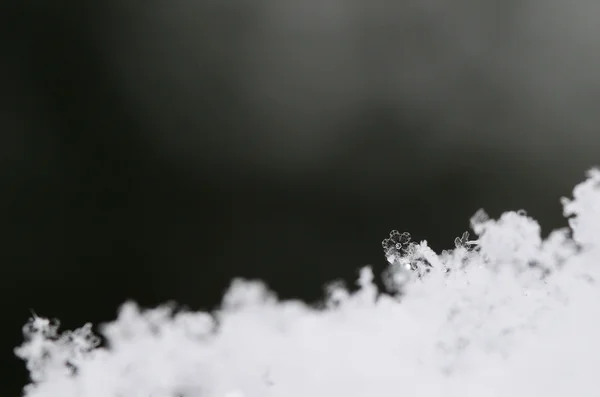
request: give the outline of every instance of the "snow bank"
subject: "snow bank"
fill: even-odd
[[[385,275],[388,291],[377,291],[370,268],[363,269],[358,280],[359,291],[352,293],[336,284],[330,287],[321,309],[295,301],[279,301],[261,282],[235,280],[217,313],[182,312],[166,306],[144,311],[132,302],[124,304],[116,321],[100,327],[108,345],[101,348],[89,324],[73,332],[59,332],[57,323],[35,316],[24,328],[25,341],[15,352],[26,362],[32,381],[24,390],[27,397],[148,397],[379,396],[562,396],[566,395],[595,396],[600,392],[600,380],[595,369],[600,367],[600,290],[597,283],[600,273],[600,170],[591,170],[587,180],[575,188],[573,200],[563,199],[565,217],[569,217],[570,229],[556,231],[543,241],[539,225],[522,211],[506,213],[494,221],[480,211],[470,221],[477,238],[470,241],[467,233],[455,241],[456,249],[436,254],[424,242],[410,242],[410,236],[393,231],[383,244],[390,266]]]

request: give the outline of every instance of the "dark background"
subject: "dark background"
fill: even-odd
[[[319,299],[325,282],[340,278],[352,280],[360,267],[371,264],[378,273],[386,266],[380,242],[393,229],[410,232],[416,240],[426,239],[437,251],[452,247],[454,238],[467,229],[470,216],[482,206],[494,217],[507,210],[524,208],[548,230],[565,225],[559,202],[597,161],[599,109],[598,55],[594,48],[595,24],[586,18],[592,6],[576,0],[569,9],[517,5],[504,1],[457,2],[451,7],[435,2],[424,8],[417,2],[292,0],[244,2],[233,1],[123,2],[17,2],[2,6],[0,68],[0,285],[2,308],[2,395],[17,395],[27,379],[24,367],[12,354],[31,309],[40,315],[60,318],[66,328],[112,320],[120,304],[129,298],[150,307],[172,299],[195,310],[214,308],[233,277],[262,278],[283,298]]]

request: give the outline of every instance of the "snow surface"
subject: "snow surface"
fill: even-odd
[[[600,287],[600,170],[591,170],[586,181],[575,188],[573,199],[563,199],[564,213],[569,219],[570,229],[558,230],[542,241],[539,225],[523,212],[507,212],[496,221],[479,211],[471,221],[476,238],[468,241],[468,234],[456,239],[456,249],[436,254],[424,242],[416,243],[394,231],[383,243],[391,267],[386,275],[390,291],[377,291],[370,268],[363,269],[357,282],[360,289],[354,294],[337,285],[332,285],[321,309],[296,301],[279,301],[262,282],[235,280],[217,313],[179,312],[168,306],[143,311],[133,302],[124,304],[116,321],[100,327],[108,346],[100,348],[89,324],[73,332],[59,332],[57,324],[35,315],[24,328],[25,342],[14,351],[25,361],[32,377],[24,392],[29,397],[194,397],[445,396],[600,396],[600,342]]]

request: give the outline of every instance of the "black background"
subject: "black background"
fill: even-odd
[[[367,98],[330,122],[320,122],[318,106],[297,117],[293,106],[276,108],[274,121],[255,115],[249,88],[239,82],[253,62],[238,64],[240,50],[231,46],[253,29],[251,13],[241,6],[203,8],[191,30],[174,36],[155,35],[165,9],[152,4],[156,11],[151,18],[127,2],[93,6],[84,2],[21,2],[3,8],[0,74],[2,101],[0,109],[0,285],[2,308],[1,360],[3,396],[16,395],[27,380],[24,366],[11,352],[21,341],[21,328],[33,310],[40,315],[59,318],[66,328],[112,320],[120,304],[129,298],[150,307],[172,299],[198,311],[214,308],[233,277],[262,278],[283,298],[319,299],[325,282],[340,278],[352,280],[361,266],[372,265],[378,273],[386,266],[380,242],[393,229],[410,232],[416,240],[426,239],[437,251],[453,247],[453,239],[467,229],[470,216],[482,206],[495,217],[505,210],[524,208],[548,230],[564,225],[558,197],[570,194],[573,185],[583,179],[585,170],[595,164],[595,138],[553,134],[533,145],[524,143],[532,124],[547,126],[555,122],[537,114],[524,122],[513,114],[520,109],[474,73],[466,73],[466,81],[479,88],[469,91],[475,122],[446,127],[437,122],[437,111],[414,109],[408,92],[401,103]],[[417,36],[399,39],[397,47],[409,54]],[[308,92],[305,104],[336,100]],[[171,59],[152,51],[157,42],[174,53]],[[314,148],[302,138],[302,129],[315,136]],[[135,48],[148,48],[137,65]],[[275,144],[262,136],[266,130],[278,137]],[[175,56],[182,42],[182,54],[197,49],[193,56]],[[133,27],[145,20],[150,33]],[[301,141],[287,145],[287,132]],[[128,85],[131,76],[146,76]],[[441,98],[451,106],[453,98]],[[325,77],[319,85],[329,87]]]

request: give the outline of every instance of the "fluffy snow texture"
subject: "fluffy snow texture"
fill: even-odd
[[[470,222],[478,239],[469,241],[467,233],[456,240],[456,249],[436,255],[425,243],[411,243],[407,234],[392,233],[384,242],[390,265],[387,292],[377,291],[370,268],[363,269],[358,280],[359,291],[353,293],[336,284],[332,285],[321,309],[295,301],[279,301],[262,283],[236,280],[224,298],[221,309],[214,313],[179,312],[167,306],[144,311],[133,303],[124,304],[116,321],[100,328],[108,346],[101,349],[88,324],[78,331],[59,334],[56,324],[35,315],[24,329],[25,342],[15,353],[27,362],[32,382],[24,389],[27,397],[218,397],[445,396],[600,396],[600,342],[600,290],[597,283],[600,271],[600,170],[591,170],[587,181],[575,187],[573,200],[564,199],[564,213],[570,220],[570,229],[556,231],[542,241],[538,224],[523,212],[508,212],[493,221],[480,211]]]

